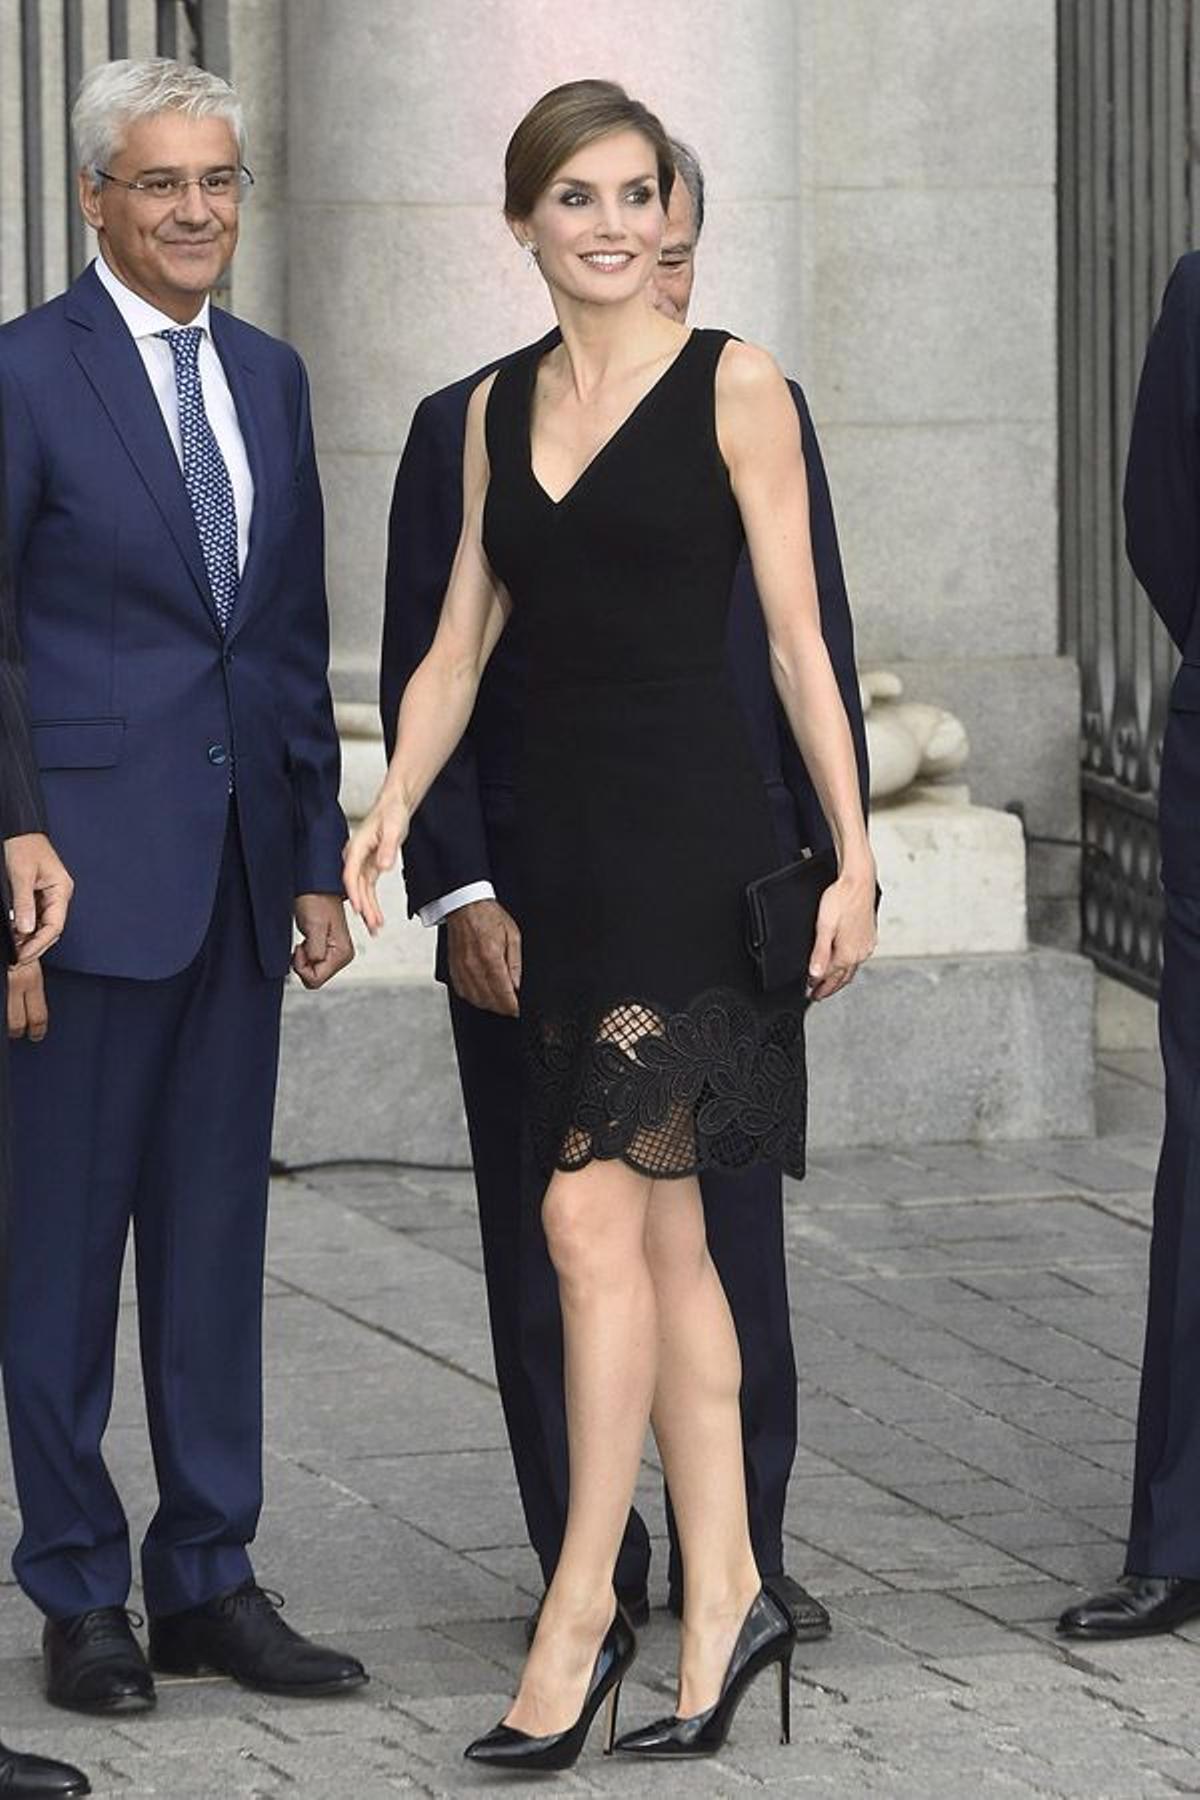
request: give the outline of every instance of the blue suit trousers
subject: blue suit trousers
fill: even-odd
[[[46,970],[50,1030],[42,1044],[16,1043],[12,1057],[14,1177],[3,1377],[23,1530],[13,1563],[21,1587],[49,1617],[125,1603],[132,1577],[128,1524],[101,1450],[111,1405],[122,1265],[131,1224],[135,1243],[141,1363],[160,1502],[140,1551],[146,1607],[155,1616],[194,1606],[245,1581],[261,1503],[261,1316],[270,1142],[277,1069],[282,981],[262,974],[238,832],[231,813],[213,913],[201,950],[187,969],[168,979],[143,981]]]

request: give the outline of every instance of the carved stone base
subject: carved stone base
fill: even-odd
[[[1035,950],[1005,955],[875,959],[846,993],[814,1009],[809,1031],[810,1143],[817,1147],[1090,1135],[1093,1130],[1093,971],[1089,961],[1066,952]],[[436,1166],[468,1166],[469,1156],[444,994],[427,976],[344,979],[317,996],[290,989],[285,1007],[284,1048],[275,1153],[287,1165],[373,1159]]]
[[[879,956],[937,956],[1019,952],[1026,947],[1026,859],[1021,825],[1013,815],[969,804],[965,788],[930,786],[914,788],[897,801],[880,805],[871,812],[871,835],[884,896],[880,917]]]

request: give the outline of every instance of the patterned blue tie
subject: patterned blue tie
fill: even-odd
[[[239,589],[238,525],[231,477],[205,410],[199,370],[199,350],[204,331],[196,326],[162,331],[159,335],[169,344],[174,359],[184,480],[194,517],[217,616],[222,632],[226,631]]]

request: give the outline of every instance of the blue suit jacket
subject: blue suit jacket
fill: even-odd
[[[250,549],[229,631],[220,633],[182,473],[134,340],[92,269],[64,295],[0,330],[0,395],[4,410],[9,544],[32,715],[32,733],[51,834],[77,885],[67,929],[52,957],[63,968],[107,976],[163,979],[187,966],[201,945],[211,915],[229,812],[230,758],[236,766],[236,801],[262,968],[277,977],[288,965],[296,893],[340,890],[345,824],[338,805],[339,753],[327,680],[328,624],[323,569],[323,519],[304,369],[293,349],[214,308],[212,336],[232,391],[256,487]]]
[[[488,664],[468,731],[413,820],[403,859],[410,911],[474,881],[489,880],[519,919],[519,899],[513,892],[513,787],[520,740],[521,667],[515,632],[505,631]],[[416,411],[398,471],[391,510],[380,697],[385,738],[390,756],[402,689],[432,641],[461,527],[463,446],[469,396],[495,364],[424,399]],[[730,671],[772,805],[782,851],[790,858],[801,844],[819,846],[829,841],[828,828],[772,684],[765,627],[748,557],[744,552],[735,575],[728,634]],[[811,417],[799,386],[790,387],[799,413],[808,475],[812,541],[824,632],[854,736],[865,807],[867,790],[866,746],[854,656],[853,632],[828,487]],[[554,331],[542,341],[547,350],[558,340]]]
[[[1200,894],[1200,608],[1196,605],[1200,581],[1200,252],[1181,257],[1167,285],[1160,316],[1147,349],[1135,407],[1124,489],[1127,552],[1134,571],[1184,659],[1171,689],[1163,749],[1159,808],[1163,885],[1184,894]]]

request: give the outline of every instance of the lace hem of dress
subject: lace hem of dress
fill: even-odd
[[[804,1176],[807,1087],[802,1008],[763,1012],[732,991],[714,990],[675,1011],[642,999],[627,999],[584,1016],[550,1018],[522,1009],[531,1126],[538,1163],[547,1170],[575,1171],[593,1160],[620,1159],[650,1177],[682,1177],[712,1169],[737,1170],[772,1161],[797,1178]]]

